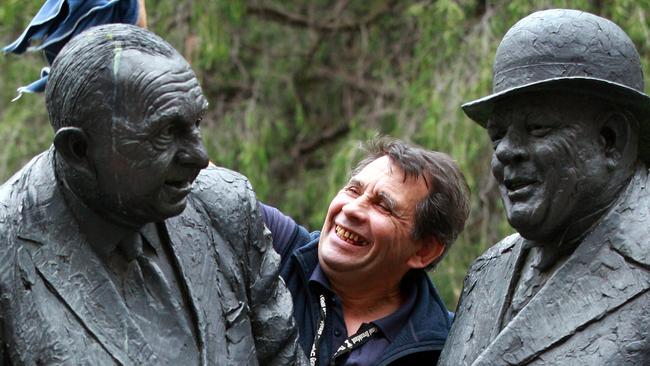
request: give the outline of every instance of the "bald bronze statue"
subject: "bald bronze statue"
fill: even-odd
[[[509,223],[519,232],[496,244],[473,263],[466,278],[454,322],[438,365],[649,365],[650,361],[650,201],[648,169],[650,158],[650,99],[644,92],[643,74],[638,53],[626,33],[609,20],[582,11],[554,9],[534,13],[521,20],[508,31],[495,53],[493,95],[462,105],[466,114],[486,129],[493,143],[492,171],[500,190]]]
[[[0,188],[0,364],[22,365],[293,365],[305,359],[297,344],[290,296],[278,275],[278,260],[257,210],[256,200],[247,179],[234,172],[208,165],[208,159],[201,139],[200,122],[208,104],[194,73],[183,57],[162,39],[145,30],[131,25],[110,25],[93,28],[72,39],[55,59],[45,92],[50,122],[55,132],[54,146],[33,159]]]

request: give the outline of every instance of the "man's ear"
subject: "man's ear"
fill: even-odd
[[[407,263],[410,268],[417,269],[421,269],[426,267],[441,256],[444,253],[445,245],[439,242],[439,240],[432,236],[430,238],[426,239],[420,241],[420,246],[418,250],[410,257]]]
[[[54,140],[54,145],[57,152],[68,166],[84,174],[93,175],[88,158],[88,148],[89,144],[88,137],[82,129],[77,127],[62,127],[55,133]]]
[[[617,111],[606,115],[600,129],[600,139],[605,155],[608,170],[618,169],[623,165],[628,165],[633,164],[636,160],[638,146],[637,133],[638,128],[635,127],[633,119],[622,112]]]

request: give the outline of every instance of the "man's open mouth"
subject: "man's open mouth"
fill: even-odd
[[[344,241],[350,244],[357,246],[364,246],[369,244],[368,240],[360,235],[345,229],[339,225],[335,225],[335,231],[338,237]]]

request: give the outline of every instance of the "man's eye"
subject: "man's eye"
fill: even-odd
[[[381,211],[385,213],[390,214],[392,211],[388,204],[383,203],[379,203],[378,206]]]
[[[352,186],[346,186],[344,190],[348,193],[353,195],[357,195],[359,194],[359,190],[358,187]]]

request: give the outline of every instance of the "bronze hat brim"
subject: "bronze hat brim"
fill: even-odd
[[[463,104],[462,108],[465,114],[485,129],[489,119],[493,113],[495,104],[503,99],[524,93],[544,91],[563,91],[574,92],[585,95],[590,95],[614,102],[630,109],[636,116],[640,125],[639,148],[639,155],[645,162],[650,162],[650,97],[644,93],[621,84],[601,79],[575,76],[577,77],[561,77],[548,79],[519,86],[507,89],[467,103]]]

